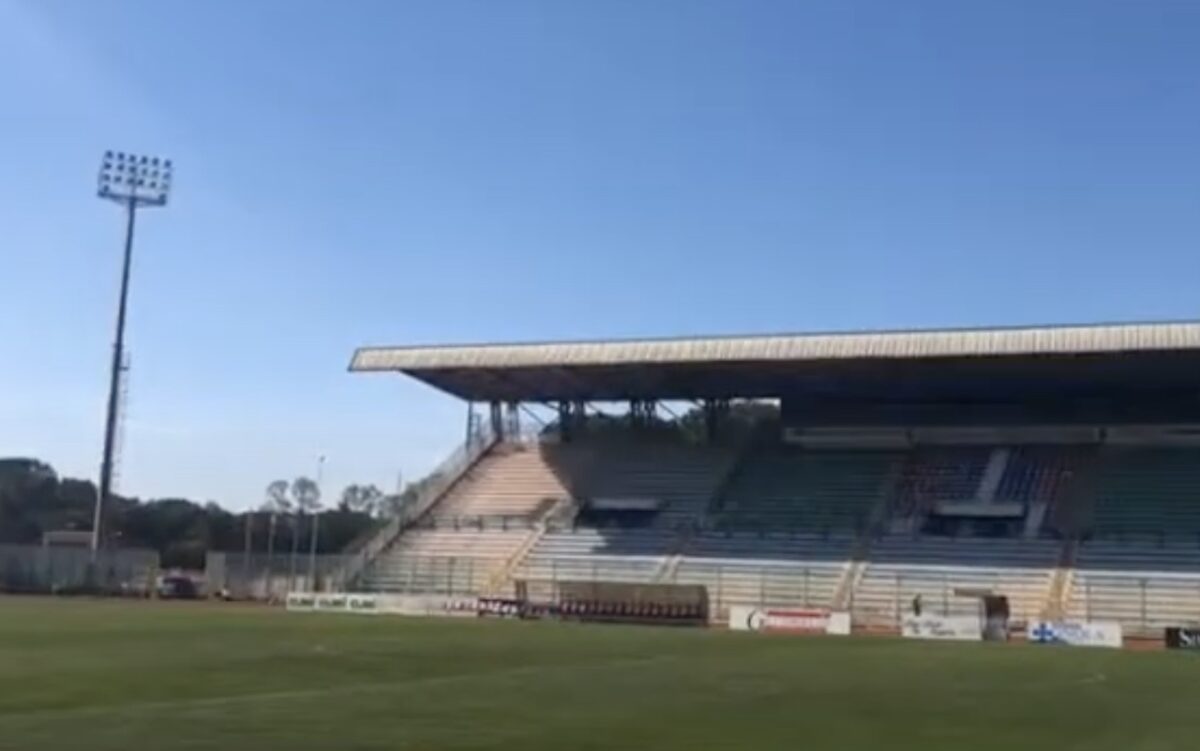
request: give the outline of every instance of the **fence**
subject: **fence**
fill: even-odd
[[[159,557],[157,551],[142,549],[123,549],[92,551],[87,548],[51,547],[20,545],[0,545],[0,591],[19,593],[93,593],[148,595],[154,590],[159,568]]]
[[[498,565],[497,560],[466,557],[407,557],[399,561],[393,561],[384,556],[371,563],[365,571],[363,586],[374,591],[425,594],[463,595],[481,593],[487,586]]]
[[[1119,577],[1091,576],[1073,587],[1070,612],[1086,621],[1120,621],[1128,632],[1158,636],[1165,627],[1200,624],[1200,580],[1193,575],[1179,576],[1164,573],[1153,577]]]
[[[224,591],[239,599],[281,599],[292,591],[343,591],[347,584],[340,576],[346,567],[347,555],[318,555],[315,560],[315,572],[310,573],[310,557],[306,554],[291,555],[287,552],[277,552],[270,555],[259,553],[246,554],[239,552],[209,552],[206,557],[205,577],[206,589],[210,594]]]
[[[702,575],[694,572],[682,578],[676,573],[671,580],[683,583],[702,583],[707,589],[711,614],[723,615],[732,604],[781,605],[820,608],[831,607],[838,574],[832,574],[828,568],[790,567],[784,570],[765,567],[756,571],[748,571],[744,566],[728,567],[719,565],[706,567]]]
[[[977,575],[965,581],[961,574],[927,572],[923,573],[876,575],[866,587],[862,581],[851,593],[848,608],[854,615],[855,622],[878,627],[898,627],[905,616],[912,614],[918,597],[921,613],[940,616],[973,615],[979,613],[985,594],[1007,597],[1010,619],[1014,622],[1027,622],[1042,617],[1048,604],[1049,578],[1024,579],[997,574],[990,577]]]
[[[702,574],[660,576],[660,562],[584,559],[551,559],[526,576],[517,573],[515,578],[524,581],[530,596],[536,598],[555,598],[560,582],[597,582],[643,584],[699,585],[706,587],[714,613],[734,603],[786,604],[796,606],[829,607],[837,576],[826,567],[809,569],[795,567],[782,571],[766,568],[750,572],[743,566],[707,566]],[[477,593],[486,588],[501,565],[497,560],[447,556],[407,556],[401,560],[377,559],[364,570],[363,583],[371,590],[383,592],[459,595]]]

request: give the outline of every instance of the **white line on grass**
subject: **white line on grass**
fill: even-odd
[[[216,707],[254,702],[270,702],[351,694],[384,690],[403,690],[478,680],[505,678],[563,670],[607,669],[647,665],[679,659],[677,655],[658,655],[649,657],[623,658],[602,662],[527,665],[498,670],[443,675],[394,681],[346,684],[319,688],[237,694],[180,699],[91,705],[76,707],[38,709],[14,712],[0,712],[0,727],[9,721],[55,719],[96,714],[140,713],[148,711]]]

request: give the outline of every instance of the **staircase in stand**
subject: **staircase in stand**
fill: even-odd
[[[434,470],[418,492],[417,499],[397,517],[389,521],[365,542],[362,547],[348,555],[345,562],[332,578],[342,583],[344,588],[354,588],[363,573],[402,533],[406,528],[418,520],[457,484],[476,463],[490,452],[499,442],[490,432],[474,436],[461,445]]]
[[[1054,571],[1046,602],[1044,616],[1049,619],[1060,619],[1066,616],[1070,600],[1071,591],[1074,581],[1074,569],[1078,548],[1078,543],[1072,540],[1064,542],[1058,565]]]
[[[694,534],[695,530],[687,527],[679,535],[674,542],[665,560],[652,580],[656,582],[669,582],[673,580],[680,564],[684,557],[684,553]]]
[[[565,500],[547,508],[541,518],[535,522],[529,533],[517,549],[491,577],[484,591],[488,594],[494,596],[513,594],[513,575],[526,557],[534,548],[545,533],[550,521],[561,516],[564,509],[573,506],[573,502]]]

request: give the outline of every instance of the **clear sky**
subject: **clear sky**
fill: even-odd
[[[260,502],[267,481],[314,472],[317,455],[328,455],[326,496],[352,480],[391,487],[399,470],[414,478],[452,449],[464,431],[463,405],[399,376],[349,376],[345,367],[355,345],[1197,317],[1200,300],[1200,3],[1069,1],[821,2],[577,2],[241,0],[123,2],[0,0],[0,269],[0,455],[39,455],[68,475],[96,476],[122,228],[120,210],[93,197],[98,156],[109,148],[170,155],[178,165],[172,206],[140,216],[129,334],[133,368],[119,489],[144,496],[181,495],[242,507]]]

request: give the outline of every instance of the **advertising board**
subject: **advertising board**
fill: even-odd
[[[1027,628],[1027,637],[1030,642],[1041,644],[1061,644],[1073,646],[1120,648],[1123,643],[1123,634],[1121,624],[1114,622],[1079,622],[1031,621]]]
[[[904,617],[901,623],[901,633],[903,637],[908,638],[939,640],[982,641],[982,624],[979,617],[974,615],[943,616],[933,615],[910,615]]]
[[[1168,648],[1173,649],[1200,649],[1200,628],[1192,627],[1173,627],[1165,629],[1165,643]]]
[[[476,597],[452,597],[436,595],[399,595],[351,593],[316,593],[294,592],[287,595],[286,610],[294,612],[329,612],[363,614],[385,614],[415,616],[475,616],[478,608]]]
[[[373,613],[379,611],[379,596],[369,594],[292,592],[287,595],[286,606],[288,611]]]
[[[836,612],[821,609],[774,607],[763,607],[744,605],[731,605],[729,613],[729,627],[733,630],[739,630],[780,633],[850,635],[850,617],[848,613]]]

